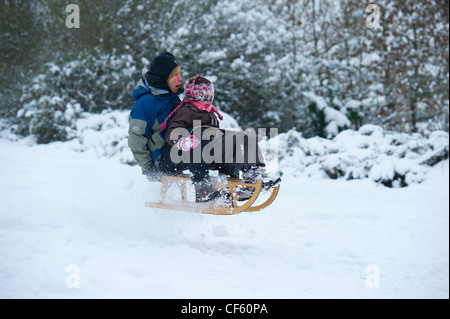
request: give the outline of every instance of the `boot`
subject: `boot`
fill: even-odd
[[[203,203],[211,201],[221,196],[221,193],[218,191],[216,191],[209,180],[205,181],[201,181],[194,184],[196,195],[196,203]]]
[[[244,186],[238,186],[236,190],[237,200],[240,201],[246,201],[250,199],[253,195],[255,189],[254,187]]]
[[[281,178],[279,173],[267,174],[263,168],[257,167],[251,167],[243,172],[242,177],[243,182],[246,183],[254,184],[259,180],[263,181],[262,182],[262,188],[263,190],[271,188],[276,186],[281,182]]]

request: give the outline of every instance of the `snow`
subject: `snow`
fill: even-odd
[[[449,298],[449,161],[445,160],[432,167],[423,168],[418,162],[426,152],[401,159],[396,157],[399,146],[432,143],[437,147],[448,145],[448,135],[436,132],[425,142],[406,138],[395,147],[388,143],[393,137],[375,127],[364,127],[360,132],[343,131],[332,141],[318,138],[306,139],[293,132],[278,136],[277,142],[283,157],[278,165],[284,174],[280,192],[275,202],[263,211],[229,216],[219,216],[144,207],[144,202],[159,197],[159,183],[148,183],[138,167],[125,164],[131,155],[124,144],[126,115],[117,111],[91,117],[84,115],[77,123],[78,137],[71,142],[37,145],[30,139],[11,139],[7,133],[0,138],[0,195],[2,206],[0,213],[0,298]],[[412,182],[406,187],[390,188],[376,182],[367,173],[383,176],[397,168],[404,171],[414,166],[422,174],[420,182]],[[361,179],[328,178],[323,169],[325,161],[331,167],[344,163],[338,156],[348,156],[352,151],[354,155],[346,165],[354,171],[361,168]],[[377,149],[382,158],[372,160],[378,165],[368,171],[354,163],[370,159]],[[290,154],[284,153],[287,141],[291,141]]]

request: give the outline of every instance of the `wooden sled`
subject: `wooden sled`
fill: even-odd
[[[207,203],[195,203],[195,200],[188,200],[188,186],[191,182],[189,175],[175,176],[169,176],[165,175],[161,177],[161,200],[156,202],[146,202],[145,206],[150,207],[154,207],[166,209],[199,212],[207,214],[224,215],[236,214],[245,211],[253,212],[261,210],[268,206],[273,202],[277,195],[279,190],[279,185],[264,191],[271,194],[264,202],[252,206],[256,201],[261,192],[262,183],[259,179],[256,184],[243,183],[241,179],[228,178],[225,183],[217,182],[216,189],[228,189],[228,197],[226,201],[223,197]],[[254,187],[253,195],[247,200],[242,202],[238,201],[237,190],[241,186]],[[167,192],[175,184],[180,192],[180,199],[168,199]]]

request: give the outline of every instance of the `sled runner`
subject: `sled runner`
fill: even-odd
[[[197,203],[193,200],[189,198],[188,187],[191,183],[190,175],[174,176],[167,176],[165,175],[161,177],[161,200],[156,202],[146,202],[144,206],[175,210],[192,211],[209,214],[224,215],[236,214],[245,211],[252,212],[261,210],[268,206],[273,202],[277,195],[279,190],[279,185],[274,186],[267,189],[263,189],[261,179],[254,184],[245,183],[240,179],[230,178],[225,181],[216,181],[216,189],[221,189],[223,194],[219,199],[204,203]],[[243,200],[239,200],[238,193],[241,188],[252,189],[251,196]],[[169,189],[175,189],[175,193],[179,193],[177,199],[169,198],[168,193]],[[262,202],[257,200],[261,194]]]

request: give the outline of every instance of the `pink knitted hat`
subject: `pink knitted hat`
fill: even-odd
[[[198,101],[213,102],[214,98],[214,86],[212,82],[205,78],[200,75],[194,76],[196,77],[191,78],[186,82],[185,87],[185,96],[189,99],[193,99]]]

